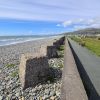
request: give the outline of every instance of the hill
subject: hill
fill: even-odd
[[[87,35],[93,35],[100,34],[100,29],[98,28],[86,28],[88,29],[84,29],[72,32],[66,33],[63,34],[77,34],[84,35],[82,34]]]

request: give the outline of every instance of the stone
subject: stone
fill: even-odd
[[[4,97],[0,96],[0,100],[4,99],[2,98]]]
[[[44,52],[44,55],[42,51],[42,53],[38,52],[39,53],[29,54],[23,54],[21,57],[21,59],[19,69],[19,75],[20,79],[23,89],[27,88],[28,87],[33,87],[37,85],[39,83],[45,82],[47,79],[49,72],[49,67],[48,60]]]
[[[24,97],[22,97],[18,100],[24,100]]]
[[[57,94],[53,91],[51,91],[50,94],[50,96],[55,96]]]
[[[55,100],[55,97],[53,95],[51,98],[50,96],[50,100]]]
[[[18,100],[18,96],[17,98],[15,95],[12,95],[11,100]]]
[[[43,100],[42,97],[39,97],[39,100]]]
[[[48,99],[49,96],[48,95],[44,95],[43,98],[43,100],[46,99]]]
[[[56,91],[56,96],[60,96],[60,92]]]
[[[16,93],[16,95],[18,98],[20,94],[18,93]]]
[[[50,94],[50,91],[47,89],[45,89],[45,94],[48,95]]]
[[[37,88],[41,89],[42,87],[42,85],[38,85],[40,86]]]

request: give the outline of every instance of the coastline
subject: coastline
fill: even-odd
[[[1,42],[7,41],[6,40],[14,40],[9,42],[8,43],[0,44],[0,47],[3,47],[3,46],[16,45],[16,44],[20,44],[20,43],[26,43],[26,42],[30,42],[30,41],[44,40],[45,39],[48,38],[48,39],[57,38],[62,36],[38,37],[38,38],[37,37],[36,38],[35,37],[34,38],[27,38],[25,39],[23,38],[23,39],[21,38],[22,40],[21,41],[19,37],[17,38],[17,42],[16,39],[4,39],[4,40],[1,40]],[[14,41],[15,40],[15,41]]]
[[[25,43],[20,43],[6,46],[0,47],[0,92],[0,98],[5,98],[4,100],[8,98],[11,98],[11,100],[17,98],[22,98],[22,97],[26,100],[28,96],[28,100],[32,99],[33,100],[32,98],[37,98],[36,100],[39,100],[40,97],[46,98],[46,96],[49,97],[53,97],[53,95],[56,95],[56,98],[60,98],[61,79],[59,77],[61,76],[61,72],[62,72],[60,68],[59,67],[60,65],[63,66],[63,58],[59,58],[51,59],[48,61],[51,67],[52,67],[56,70],[52,72],[56,76],[57,76],[55,81],[52,83],[48,82],[44,84],[38,84],[36,87],[32,88],[28,88],[25,90],[23,90],[20,82],[18,73],[19,69],[19,66],[21,54],[29,53],[33,53],[39,50],[42,45],[48,46],[54,44],[52,43],[60,38],[61,37],[49,37],[49,39],[47,38],[39,40],[24,42]],[[49,92],[50,94],[47,94],[47,90]],[[35,92],[38,91],[39,91],[39,93]],[[57,90],[54,89],[56,88]],[[17,99],[20,100],[22,99]],[[42,90],[42,94],[41,92]]]
[[[20,43],[12,44],[10,45],[0,46],[0,63],[1,65],[6,63],[6,64],[10,62],[11,63],[17,60],[18,61],[19,61],[21,54],[26,53],[31,53],[37,50],[38,50],[38,48],[42,45],[46,45],[50,44],[55,40],[53,39],[57,39],[60,37],[50,37],[42,39],[41,39],[30,41],[28,41]]]

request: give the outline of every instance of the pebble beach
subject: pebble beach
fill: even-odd
[[[15,44],[6,46],[0,46],[0,100],[60,100],[61,83],[61,79],[62,69],[60,65],[63,65],[63,57],[59,58],[55,58],[48,60],[49,66],[54,68],[57,70],[54,73],[56,77],[53,83],[49,81],[44,84],[39,84],[35,87],[30,87],[24,90],[22,89],[21,84],[19,78],[18,72],[19,68],[21,54],[30,53],[36,52],[42,45],[52,45],[53,41],[55,41],[56,38],[48,38],[50,39],[45,39],[30,41],[22,43]]]

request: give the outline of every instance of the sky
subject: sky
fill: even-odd
[[[60,34],[60,33],[73,31],[86,28],[100,28],[100,0],[8,0],[0,0],[0,35],[45,35],[52,34],[50,35],[56,34]]]

